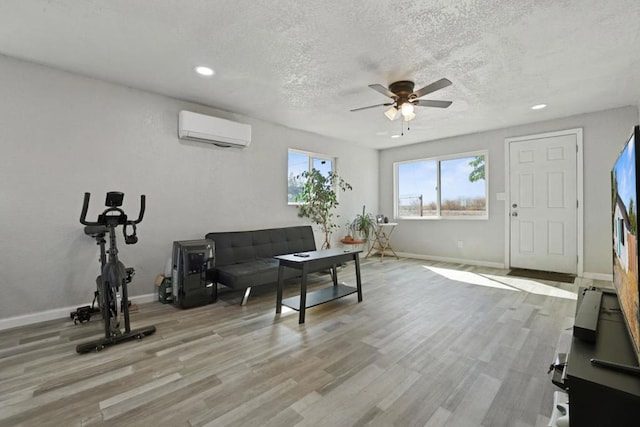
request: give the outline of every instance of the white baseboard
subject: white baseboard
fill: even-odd
[[[70,320],[70,313],[76,310],[79,306],[75,306],[63,307],[45,311],[12,317],[4,319],[0,319],[0,330],[3,330],[23,326],[40,322],[65,318]],[[134,303],[139,304],[156,301],[158,297],[156,293],[148,294],[129,297],[130,301]]]
[[[465,259],[434,256],[419,254],[407,253],[401,252],[397,252],[398,256],[409,258],[425,260],[439,262],[444,262],[458,264],[462,264],[495,268],[501,269],[505,269],[504,263]]]

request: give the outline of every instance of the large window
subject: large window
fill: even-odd
[[[478,152],[459,155],[395,163],[395,216],[399,218],[424,218],[429,219],[438,218],[483,219],[488,218],[487,183],[487,152]]]
[[[300,192],[302,187],[303,181],[296,177],[305,171],[310,171],[314,168],[322,173],[323,175],[328,176],[329,172],[335,172],[335,162],[334,158],[324,155],[289,149],[288,154],[288,204],[297,204],[295,198]]]

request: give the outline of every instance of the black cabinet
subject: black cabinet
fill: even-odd
[[[637,366],[638,362],[635,357],[630,338],[615,294],[603,293],[596,338],[595,342],[589,342],[573,337],[564,374],[564,383],[568,386],[570,427],[609,426],[632,426],[636,427],[640,425],[640,377],[606,368],[592,365],[591,359],[595,358],[626,365]],[[578,308],[582,299],[582,288],[578,300]]]

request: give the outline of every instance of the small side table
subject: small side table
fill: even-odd
[[[378,250],[380,255],[380,260],[381,262],[387,250],[390,250],[397,259],[399,258],[392,247],[390,243],[392,234],[395,228],[399,224],[395,223],[378,223],[380,224],[375,224],[374,241],[369,250],[365,258],[369,256],[374,249]]]

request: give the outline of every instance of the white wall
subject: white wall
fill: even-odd
[[[496,200],[496,193],[505,192],[505,173],[504,142],[505,138],[583,127],[584,158],[584,274],[611,274],[610,175],[610,171],[632,128],[637,122],[639,115],[636,106],[611,110],[525,125],[385,150],[380,153],[380,205],[383,212],[389,214],[393,211],[393,162],[485,149],[489,149],[489,220],[454,220],[400,220],[394,235],[394,248],[399,251],[422,256],[491,265],[504,265],[505,213],[504,202]],[[463,241],[463,248],[458,248],[458,241]]]
[[[98,270],[98,246],[86,235],[78,221],[84,191],[92,192],[90,219],[103,210],[105,192],[113,190],[125,192],[124,208],[131,216],[137,215],[140,193],[147,194],[147,214],[138,229],[139,244],[127,247],[119,234],[121,260],[137,270],[129,294],[140,295],[156,292],[153,283],[156,275],[163,272],[173,240],[201,238],[209,231],[242,230],[305,224],[306,220],[298,218],[295,207],[287,206],[287,148],[294,148],[338,156],[339,172],[355,189],[342,197],[339,211],[345,219],[358,213],[363,205],[377,207],[378,153],[374,150],[228,113],[6,57],[0,55],[0,143],[2,163],[0,170],[0,290],[0,320],[91,303]],[[177,136],[177,116],[180,109],[189,109],[252,124],[253,142],[247,150],[223,149],[210,145],[179,140]]]

